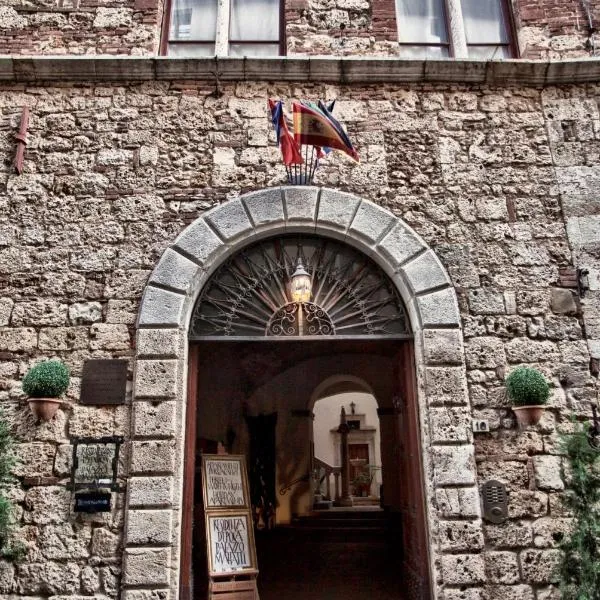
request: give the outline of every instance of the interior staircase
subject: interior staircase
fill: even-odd
[[[319,511],[297,518],[288,526],[278,527],[270,531],[258,532],[257,539],[260,600],[398,600],[402,598],[399,574],[400,546],[400,536],[395,534],[386,513],[377,506],[360,506],[351,508],[335,508]]]

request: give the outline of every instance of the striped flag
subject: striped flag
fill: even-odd
[[[342,151],[358,162],[359,158],[348,137],[338,121],[333,118],[328,110],[323,111],[320,107],[310,104],[293,102],[294,134],[297,145],[310,145],[318,147],[327,147]]]
[[[302,164],[303,160],[298,146],[289,131],[283,111],[283,102],[280,100],[276,102],[269,98],[268,103],[271,116],[271,121],[275,130],[277,138],[277,142],[280,147],[282,153],[283,161],[286,166]]]

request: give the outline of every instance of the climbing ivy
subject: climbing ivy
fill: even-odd
[[[586,431],[580,428],[573,434],[566,436],[564,440],[564,448],[570,467],[570,484],[565,496],[565,503],[573,515],[573,527],[570,533],[562,542],[560,546],[563,553],[560,566],[561,596],[564,600],[600,600],[600,453],[590,445]]]
[[[8,485],[13,481],[12,470],[15,464],[14,441],[8,424],[0,412],[0,557],[13,560],[19,560],[23,555],[25,549],[23,545],[10,539],[13,526],[13,513],[14,509],[12,504],[6,496],[6,490]]]

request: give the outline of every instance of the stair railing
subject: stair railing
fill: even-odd
[[[326,487],[325,493],[323,495],[325,499],[329,501],[333,499],[338,500],[340,497],[340,485],[341,467],[335,467],[316,457],[313,457],[313,479],[315,482],[315,494],[321,494],[323,481],[325,481]],[[335,497],[332,499],[331,490],[331,476],[334,475]]]

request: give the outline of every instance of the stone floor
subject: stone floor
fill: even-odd
[[[270,532],[259,533],[257,537],[258,562],[260,571],[259,580],[260,600],[402,600],[402,585],[398,560],[398,549],[386,528],[386,522],[382,512],[379,516],[376,511],[357,511],[348,518],[348,511],[333,513],[329,517],[303,520],[290,527],[278,528]]]

